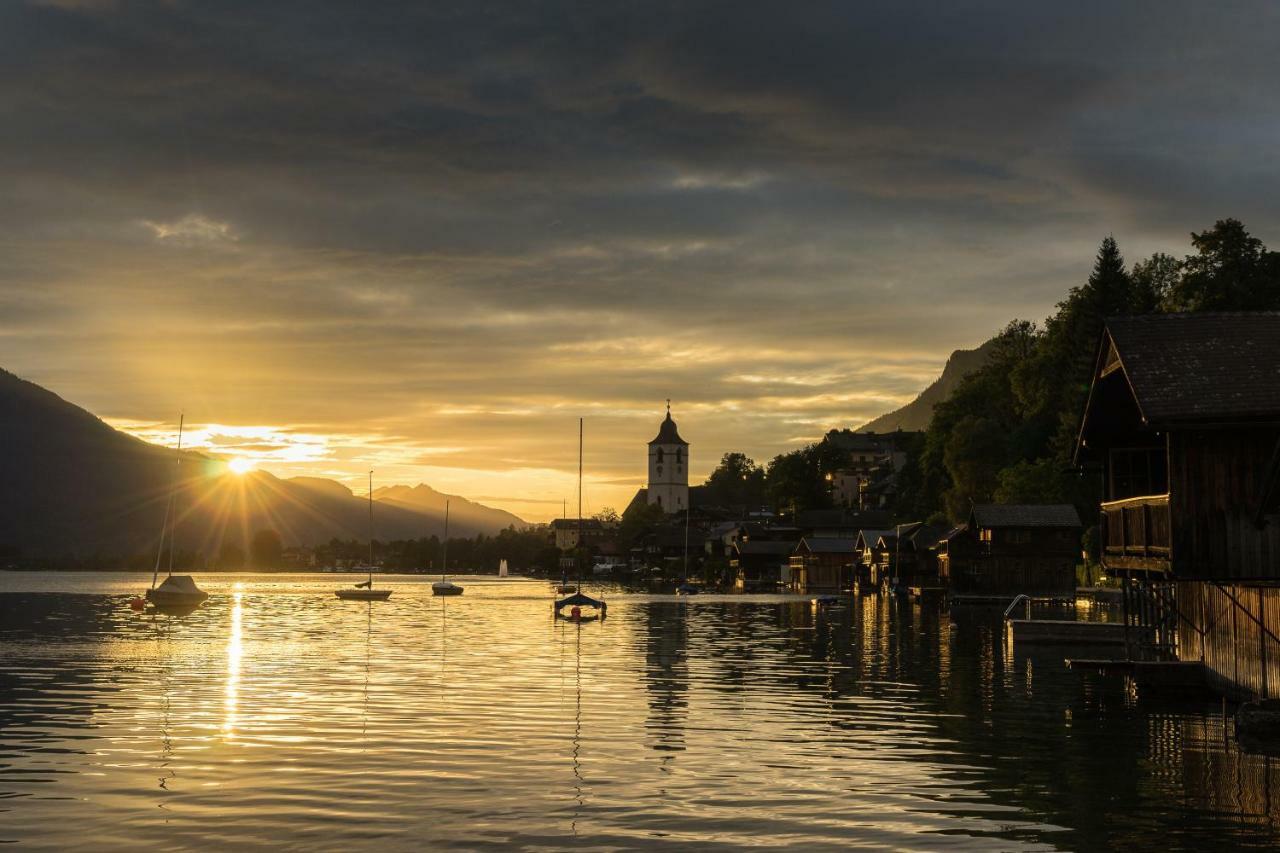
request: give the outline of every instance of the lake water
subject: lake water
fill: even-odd
[[[396,593],[385,603],[341,602],[331,592],[345,577],[316,575],[198,576],[212,596],[197,612],[182,618],[132,612],[127,603],[150,580],[138,574],[0,574],[0,840],[25,849],[412,849],[452,847],[733,849],[743,847],[1014,850],[1274,848],[1279,843],[1280,777],[1274,760],[1240,753],[1216,703],[1152,704],[1119,681],[1065,671],[1062,650],[1013,650],[1004,639],[997,610],[956,610],[869,597],[821,614],[804,601],[781,596],[676,598],[608,590],[608,621],[578,625],[552,620],[547,582],[466,578],[463,598],[432,598],[428,578],[388,578]]]

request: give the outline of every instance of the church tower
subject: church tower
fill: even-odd
[[[688,443],[681,438],[670,412],[670,401],[668,400],[666,417],[660,426],[658,434],[648,445],[648,479],[647,500],[649,504],[659,506],[667,513],[684,512],[689,505],[688,466]]]

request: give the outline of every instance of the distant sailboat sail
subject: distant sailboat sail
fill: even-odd
[[[505,559],[501,559],[499,567],[498,576],[502,578],[508,577],[508,561]]]

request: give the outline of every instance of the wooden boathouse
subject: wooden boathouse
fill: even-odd
[[[1076,566],[1080,562],[1082,525],[1075,507],[1070,504],[984,504],[974,506],[965,525],[945,535],[938,544],[939,576],[954,597],[1012,597],[1023,594],[1036,598],[1074,599],[1076,584]]]
[[[1077,443],[1077,464],[1101,475],[1104,498],[1100,508],[1100,548],[1105,571],[1125,579],[1125,623],[1136,629],[1128,648],[1132,659],[1202,661],[1212,686],[1235,695],[1268,698],[1280,695],[1280,312],[1146,315],[1108,319],[1100,342],[1092,384]]]
[[[853,587],[858,554],[855,549],[856,542],[855,538],[807,536],[799,542],[790,558],[791,591],[804,594],[815,593],[848,593]]]

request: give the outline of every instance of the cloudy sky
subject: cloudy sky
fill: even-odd
[[[587,507],[623,506],[644,477],[644,452],[670,396],[698,478],[727,450],[742,449],[762,461],[838,427],[855,426],[909,399],[937,374],[951,349],[976,345],[1014,316],[1040,319],[1088,270],[1099,239],[1113,233],[1131,261],[1158,249],[1185,254],[1188,232],[1235,215],[1268,244],[1280,244],[1280,50],[1280,7],[1270,3],[712,3],[235,3],[68,1],[0,4],[0,365],[144,436],[164,436],[183,409],[199,443],[251,455],[275,474],[321,473],[356,485],[371,464],[382,482],[423,482],[544,520],[574,493],[577,416],[587,417]]]

